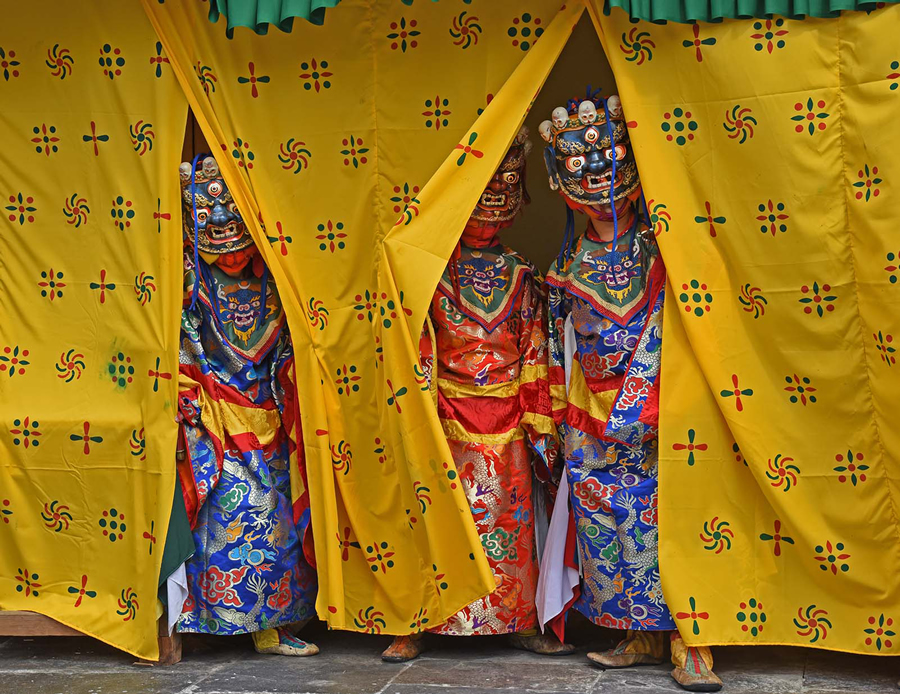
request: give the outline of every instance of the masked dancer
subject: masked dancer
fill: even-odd
[[[179,167],[183,194],[185,291],[182,315],[179,379],[179,418],[181,425],[178,468],[196,546],[195,556],[187,562],[188,595],[177,625],[178,631],[227,635],[251,633],[257,652],[297,656],[314,655],[319,648],[296,637],[293,630],[314,615],[316,575],[304,552],[304,539],[310,523],[305,496],[292,503],[291,476],[296,488],[305,489],[292,345],[276,286],[248,231],[213,157],[206,157],[198,169],[198,158]]]
[[[559,642],[553,635],[538,635],[534,597],[538,574],[535,540],[535,495],[545,493],[542,483],[533,484],[533,473],[546,482],[558,449],[549,391],[545,308],[536,271],[527,260],[500,242],[498,232],[510,225],[528,198],[525,186],[525,164],[530,145],[523,127],[479,200],[434,294],[420,348],[421,360],[436,398],[439,414],[497,587],[493,593],[464,607],[433,633],[461,636],[509,634],[514,647],[550,655],[569,654],[575,649]],[[414,659],[423,649],[422,634],[398,637],[382,656],[389,663]]]
[[[721,688],[708,648],[686,647],[678,632],[662,592],[658,559],[658,398],[665,269],[646,220],[640,182],[619,97],[604,99],[590,95],[555,109],[539,130],[547,144],[544,155],[552,189],[559,190],[567,204],[568,220],[563,248],[547,279],[550,309],[550,353],[555,415],[564,443],[565,474],[560,489],[567,488],[566,503],[558,502],[553,514],[570,512],[568,526],[574,534],[577,557],[565,556],[570,567],[580,566],[580,584],[572,593],[573,607],[599,626],[626,630],[625,638],[611,651],[589,653],[590,660],[605,669],[663,662],[666,632],[670,632],[673,678],[689,691],[716,691]],[[588,217],[587,231],[575,237],[573,210]]]

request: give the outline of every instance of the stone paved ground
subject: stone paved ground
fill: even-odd
[[[610,646],[616,634],[581,624],[574,629],[571,640],[579,647],[578,655],[553,659],[507,649],[502,638],[467,639],[429,636],[430,651],[412,663],[397,666],[380,662],[378,655],[391,638],[325,631],[320,627],[308,627],[305,636],[320,645],[323,653],[310,659],[255,655],[249,638],[188,637],[183,662],[167,668],[135,666],[131,657],[88,638],[0,638],[0,694],[494,694],[514,692],[518,694],[660,694],[680,691],[668,675],[669,666],[648,667],[625,671],[600,671],[583,658],[586,650]],[[803,694],[897,692],[896,682],[900,675],[900,660],[849,655],[797,648],[716,648],[717,671],[726,682],[726,694]]]

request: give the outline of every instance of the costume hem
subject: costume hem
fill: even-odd
[[[308,621],[316,616],[314,608],[309,615],[303,616],[293,616],[288,619],[283,619],[260,628],[253,630],[244,629],[232,631],[228,633],[208,631],[201,628],[186,628],[182,629],[177,623],[174,632],[181,633],[200,634],[216,636],[234,636],[249,635],[270,629],[274,629],[301,622]]]

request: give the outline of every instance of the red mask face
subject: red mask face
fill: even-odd
[[[525,185],[525,167],[527,155],[531,148],[527,136],[527,130],[523,127],[495,173],[482,193],[470,217],[470,222],[495,225],[505,222],[510,222],[529,199]]]

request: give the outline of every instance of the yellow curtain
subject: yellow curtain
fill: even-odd
[[[317,612],[331,627],[378,633],[409,633],[436,625],[495,587],[418,361],[416,344],[429,298],[478,194],[494,170],[583,9],[580,3],[558,14],[557,0],[540,0],[525,11],[503,3],[474,8],[429,3],[412,7],[369,0],[345,0],[323,28],[299,24],[292,33],[260,37],[238,30],[232,42],[207,21],[201,5],[143,1],[193,109],[279,286],[294,340],[320,587]]]
[[[900,653],[900,601],[897,499],[900,394],[894,337],[900,330],[900,294],[894,182],[900,171],[900,145],[896,129],[900,9],[893,5],[870,13],[844,13],[839,19],[730,21],[695,25],[633,23],[618,9],[604,17],[598,2],[590,8],[616,75],[655,229],[668,269],[661,398],[660,475],[661,570],[666,598],[689,644],[789,644],[879,655]]]
[[[76,4],[38,0],[7,9],[0,44],[0,142],[0,414],[0,609],[37,611],[140,657],[157,658],[156,595],[163,544],[173,497],[178,326],[181,284],[178,166],[186,117],[186,102],[139,4],[101,1],[88,16]]]

